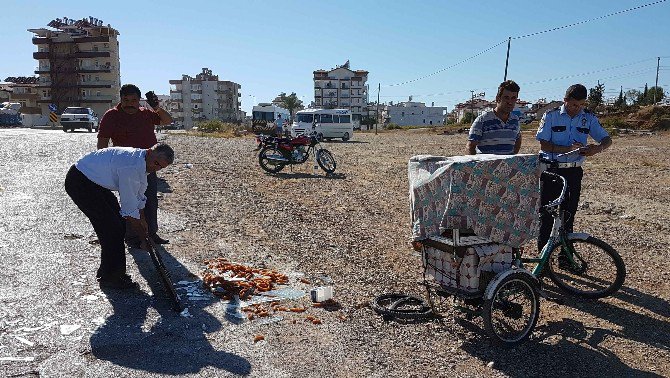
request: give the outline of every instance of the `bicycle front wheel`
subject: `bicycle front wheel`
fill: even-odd
[[[491,297],[484,300],[483,311],[483,318],[485,329],[496,342],[510,346],[523,342],[532,332],[538,320],[540,308],[539,297],[534,280],[529,273],[521,272],[515,272],[508,275],[495,285]]]
[[[603,241],[591,236],[585,239],[579,239],[569,236],[568,243],[572,248],[565,249],[560,243],[550,253],[547,269],[549,278],[561,289],[573,295],[586,298],[602,298],[614,293],[623,285],[626,273],[624,262],[615,249]]]

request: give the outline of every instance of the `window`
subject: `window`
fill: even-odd
[[[339,122],[342,123],[350,123],[350,115],[340,115],[339,118]]]
[[[320,122],[323,123],[333,123],[333,115],[329,114],[322,114],[320,118]]]
[[[312,123],[314,118],[312,114],[299,114],[297,115],[298,119],[297,118],[298,122],[308,123]]]

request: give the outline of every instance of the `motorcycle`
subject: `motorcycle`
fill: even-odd
[[[274,144],[280,138],[274,137],[276,136],[261,134],[256,135],[256,140],[257,146],[256,150],[259,150],[270,145]]]
[[[287,165],[293,165],[305,163],[313,152],[316,164],[324,170],[328,174],[334,173],[336,167],[336,163],[332,153],[321,147],[316,132],[308,135],[300,135],[294,138],[274,138],[274,141],[266,137],[263,141],[264,145],[258,155],[259,164],[264,171],[271,173],[276,173],[280,171]]]

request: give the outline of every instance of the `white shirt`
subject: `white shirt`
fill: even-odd
[[[144,194],[147,188],[147,177],[145,157],[147,150],[127,147],[110,147],[91,152],[83,157],[75,163],[75,167],[93,182],[105,188],[119,192],[121,213],[121,217],[130,216],[140,220],[139,210],[145,208],[146,198]]]

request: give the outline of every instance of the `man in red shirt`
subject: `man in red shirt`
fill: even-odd
[[[114,147],[130,147],[147,149],[156,144],[157,140],[154,129],[155,125],[167,125],[174,122],[170,114],[159,106],[157,98],[152,92],[148,92],[147,102],[152,106],[153,110],[148,108],[140,107],[141,92],[137,86],[130,84],[124,84],[120,91],[121,102],[116,106],[105,113],[100,122],[98,134],[97,149],[108,148],[110,139]],[[155,172],[150,172],[147,178],[148,185],[145,194],[146,198],[145,215],[148,226],[149,235],[157,244],[165,244],[170,242],[157,235],[158,224],[157,219],[157,177]],[[140,242],[136,236],[129,236],[126,240],[130,247],[139,247]]]

